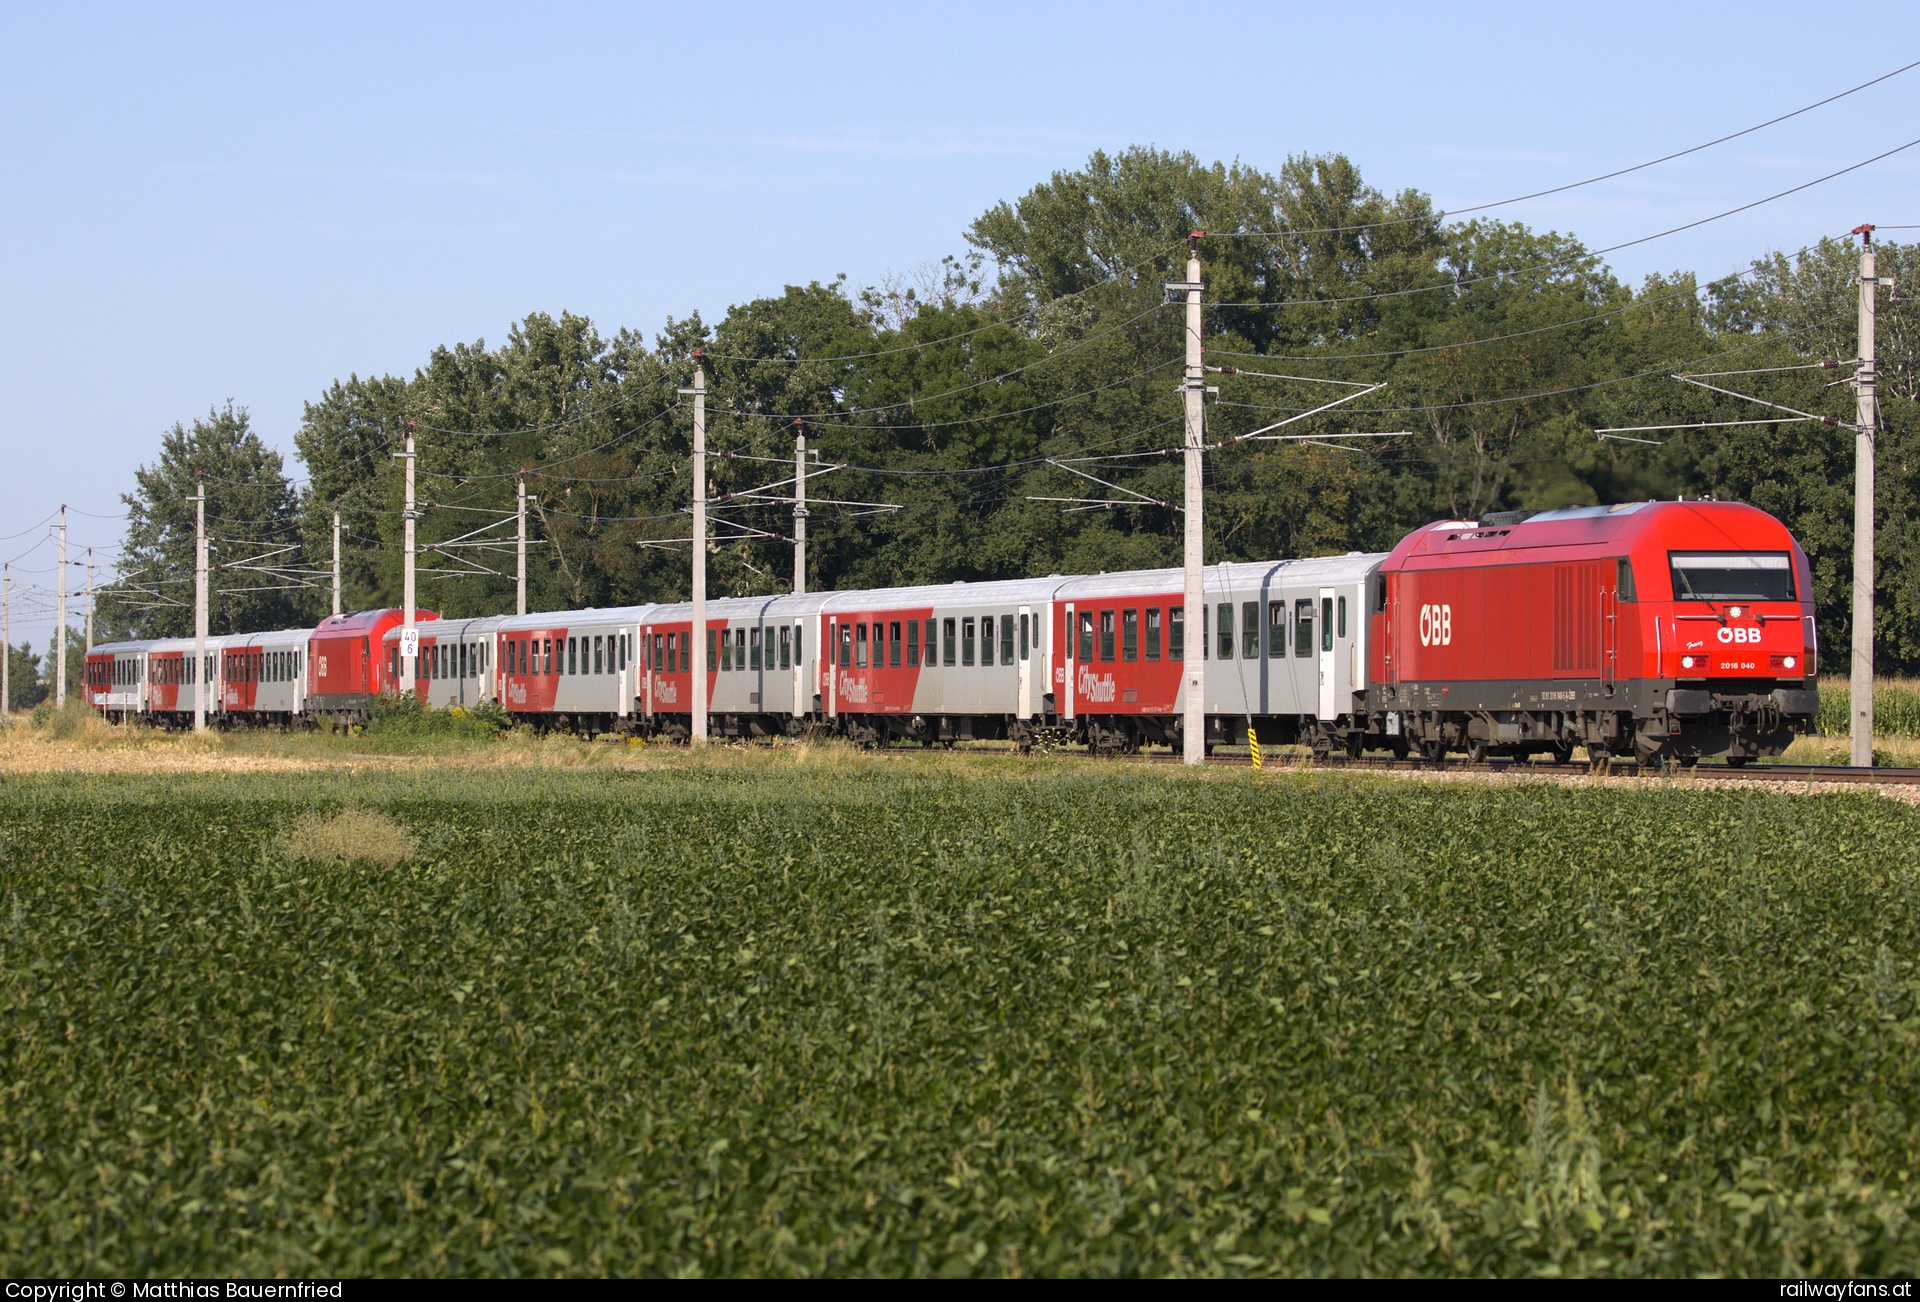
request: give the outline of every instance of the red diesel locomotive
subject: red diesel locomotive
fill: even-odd
[[[1373,577],[1369,741],[1417,747],[1430,756],[1548,753],[1564,761],[1578,743],[1597,759],[1632,754],[1644,762],[1721,755],[1734,764],[1780,752],[1816,712],[1817,646],[1807,557],[1780,521],[1748,505],[1719,502],[1651,502],[1618,506],[1507,513],[1430,525],[1404,538]]]

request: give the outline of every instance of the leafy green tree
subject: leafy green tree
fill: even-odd
[[[11,711],[30,711],[48,696],[48,684],[42,679],[42,656],[32,652],[30,643],[24,641],[17,646],[9,645],[5,650],[8,660],[8,706]]]
[[[215,633],[291,627],[308,622],[310,609],[305,585],[311,581],[302,551],[295,498],[278,453],[265,446],[251,428],[246,410],[229,404],[186,426],[178,423],[162,437],[159,460],[136,471],[136,490],[121,497],[129,513],[117,580],[98,596],[96,636],[184,636],[193,632],[195,493],[204,484],[209,542],[209,629]]]

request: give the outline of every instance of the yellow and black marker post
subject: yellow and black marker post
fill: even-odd
[[[1262,767],[1262,761],[1260,748],[1255,729],[1250,726],[1247,731],[1249,751],[1252,767],[1257,770]]]

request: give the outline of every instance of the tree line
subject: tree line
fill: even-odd
[[[99,600],[97,626],[115,635],[174,635],[191,631],[193,492],[203,483],[214,546],[214,631],[308,624],[326,612],[336,510],[347,609],[399,603],[403,474],[396,456],[411,431],[417,444],[421,605],[455,617],[513,610],[512,512],[521,475],[530,495],[529,608],[629,605],[687,597],[693,362],[705,365],[716,536],[709,558],[710,592],[737,596],[786,591],[791,582],[790,507],[737,495],[790,478],[796,428],[832,470],[809,481],[821,504],[809,519],[809,586],[823,589],[1178,565],[1183,315],[1164,287],[1184,279],[1190,232],[1200,229],[1210,373],[1207,546],[1210,561],[1386,550],[1407,530],[1434,518],[1681,495],[1743,499],[1784,519],[1809,550],[1825,645],[1849,639],[1852,434],[1813,423],[1641,435],[1650,443],[1601,441],[1595,429],[1781,415],[1670,380],[1672,372],[1753,371],[1854,357],[1856,248],[1829,238],[1704,285],[1686,271],[1625,285],[1577,237],[1491,219],[1449,222],[1421,192],[1381,193],[1343,156],[1290,158],[1274,172],[1137,147],[1062,172],[974,220],[960,254],[869,288],[819,280],[731,307],[718,322],[670,318],[652,338],[568,313],[528,315],[497,347],[478,341],[436,347],[412,376],[346,377],[307,404],[296,441],[302,484],[232,405],[167,431],[131,493],[120,580]],[[1882,301],[1878,510],[1879,662],[1885,673],[1920,670],[1915,314],[1903,300]],[[1850,422],[1854,399],[1845,368],[1743,374],[1726,386]],[[1343,443],[1227,441],[1358,391],[1334,380],[1385,387],[1287,427],[1287,434],[1398,433]],[[1914,245],[1882,244],[1879,270],[1912,285]]]

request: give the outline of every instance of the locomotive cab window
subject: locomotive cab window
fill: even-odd
[[[1616,599],[1623,602],[1633,602],[1637,601],[1633,569],[1629,558],[1621,557],[1616,561]]]
[[[1304,658],[1313,654],[1314,646],[1314,603],[1312,599],[1300,599],[1295,602],[1295,630],[1294,645],[1296,658]]]
[[[1675,553],[1669,555],[1675,600],[1722,601],[1792,601],[1796,599],[1792,565],[1788,553]]]

